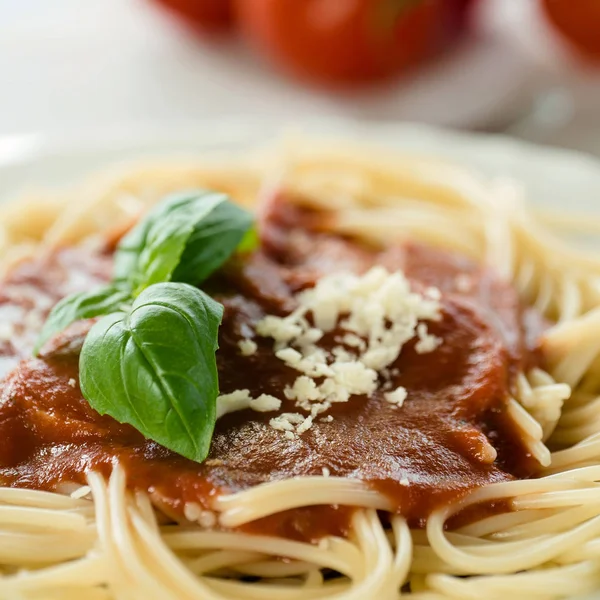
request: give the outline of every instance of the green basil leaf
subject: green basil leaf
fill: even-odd
[[[170,280],[173,272],[179,263],[187,242],[196,225],[201,223],[214,207],[227,200],[227,195],[209,192],[191,192],[172,196],[159,204],[121,241],[115,255],[115,279],[128,281],[136,293],[153,284]]]
[[[214,272],[220,268],[241,243],[252,226],[253,219],[251,214],[230,202],[223,202],[213,208],[211,212],[205,216],[202,222],[197,224],[188,240],[180,262],[173,275],[173,280],[196,284],[200,284]]]
[[[118,281],[135,282],[142,278],[140,260],[141,255],[148,245],[149,238],[154,238],[153,229],[160,229],[160,223],[168,221],[170,213],[176,213],[180,210],[186,211],[186,207],[196,195],[184,194],[180,194],[171,196],[160,202],[122,238],[115,253],[114,260],[115,261],[113,278]],[[189,237],[194,225],[188,221],[185,225],[184,237]]]
[[[216,400],[218,393],[218,377],[216,363],[217,335],[224,308],[198,289],[183,283],[160,283],[147,288],[135,300],[129,312],[121,312],[105,317],[92,328],[85,341],[80,357],[80,384],[83,395],[99,414],[108,414],[117,420],[132,425],[146,437],[192,460],[202,462],[207,456],[216,418]]]
[[[34,355],[38,354],[41,348],[55,335],[59,333],[76,321],[106,315],[119,310],[121,306],[129,301],[131,292],[115,285],[109,285],[92,291],[75,294],[67,297],[58,302],[52,309],[37,340],[34,350]]]
[[[242,239],[238,245],[236,251],[241,254],[245,254],[250,253],[257,249],[260,245],[260,241],[258,232],[254,224],[244,235]]]
[[[115,280],[128,282],[137,294],[147,287],[156,283],[173,280],[198,284],[223,264],[232,253],[253,222],[250,214],[230,202],[225,194],[205,191],[195,191],[176,195],[161,203],[134,228],[120,243],[115,256]]]

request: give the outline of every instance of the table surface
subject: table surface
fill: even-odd
[[[540,67],[539,60],[521,44],[513,42],[497,27],[500,20],[513,36],[515,28],[499,15],[512,6],[513,23],[523,21],[514,11],[515,0],[489,0],[497,6],[485,32],[469,40],[454,55],[408,79],[384,89],[336,96],[311,89],[282,77],[238,43],[203,45],[145,0],[0,0],[0,135],[29,132],[70,132],[91,129],[121,128],[133,125],[183,123],[226,115],[266,116],[288,123],[298,117],[326,116],[422,121],[458,127],[500,129],[516,118],[508,132],[530,140],[578,148],[600,154],[600,81],[597,76],[568,73],[564,81]],[[522,111],[533,106],[538,108],[533,116]],[[519,0],[520,6],[534,0]],[[544,102],[530,103],[536,97]]]

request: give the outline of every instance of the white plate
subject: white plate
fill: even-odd
[[[354,122],[313,121],[302,125],[295,124],[293,129],[317,136],[333,136],[386,145],[398,150],[434,155],[467,165],[493,176],[510,176],[522,182],[534,205],[565,211],[600,214],[600,161],[586,155],[568,151],[538,147],[504,137],[458,133],[420,125],[388,123],[371,124]],[[0,199],[8,198],[21,189],[32,186],[69,184],[86,174],[119,162],[149,157],[198,154],[214,151],[241,150],[262,144],[280,135],[280,128],[272,122],[243,119],[231,119],[218,122],[197,123],[168,128],[125,128],[115,131],[101,131],[58,138],[35,135],[15,136],[0,138]],[[593,593],[584,600],[592,600],[599,597]]]
[[[198,154],[214,151],[238,150],[263,144],[281,134],[281,128],[271,121],[247,119],[225,119],[217,122],[182,123],[168,128],[138,127],[125,127],[58,137],[31,135],[0,137],[0,198],[6,198],[25,188],[70,183],[88,173],[116,163],[148,157]],[[600,214],[600,161],[585,154],[531,145],[501,136],[459,133],[421,125],[392,123],[376,123],[313,120],[302,124],[293,124],[293,130],[316,136],[336,137],[386,145],[398,150],[438,156],[473,167],[489,175],[513,177],[523,183],[533,204],[552,209]]]

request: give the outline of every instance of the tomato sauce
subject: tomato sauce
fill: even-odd
[[[537,467],[506,414],[506,404],[517,372],[539,363],[541,359],[533,344],[542,322],[520,304],[515,290],[489,270],[458,254],[421,245],[405,244],[382,250],[361,245],[356,241],[306,230],[290,211],[271,215],[263,226],[261,249],[250,256],[232,261],[204,288],[225,306],[217,356],[221,394],[247,387],[254,398],[264,392],[284,400],[280,412],[299,412],[283,395],[284,386],[293,382],[298,373],[273,356],[272,340],[254,337],[259,349],[251,356],[242,356],[237,345],[241,338],[251,336],[256,322],[266,314],[285,314],[294,307],[294,293],[313,284],[324,273],[342,270],[364,271],[376,263],[404,271],[415,289],[433,285],[442,290],[442,320],[429,325],[429,331],[444,340],[432,353],[418,354],[409,342],[394,365],[393,387],[404,386],[409,394],[401,409],[385,401],[381,392],[332,405],[332,422],[317,418],[309,430],[290,441],[268,424],[276,414],[245,410],[223,416],[217,423],[208,459],[202,465],[189,461],[145,438],[131,427],[96,413],[82,397],[78,384],[78,354],[90,322],[77,323],[48,343],[39,358],[30,358],[34,336],[52,304],[67,293],[96,286],[110,276],[112,253],[68,248],[47,257],[17,266],[0,287],[0,320],[12,329],[0,344],[0,365],[6,373],[0,405],[0,484],[55,491],[63,483],[85,483],[86,473],[92,469],[108,475],[116,460],[125,467],[129,488],[147,491],[156,505],[172,518],[182,520],[186,501],[209,508],[216,494],[248,489],[261,483],[323,473],[362,480],[389,498],[396,510],[420,526],[433,509],[483,485],[531,475]],[[345,535],[352,509],[335,506],[319,506],[287,511],[245,526],[245,530],[313,541],[327,534]],[[497,460],[489,461],[489,443],[497,450]]]

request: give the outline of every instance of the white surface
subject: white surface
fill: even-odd
[[[200,44],[148,0],[0,0],[0,135],[29,132],[72,133],[82,129],[155,124],[167,125],[234,115],[267,116],[280,122],[313,117],[339,117],[378,120],[414,120],[461,127],[496,127],[510,124],[513,117],[522,117],[510,127],[510,134],[541,143],[560,145],[600,154],[600,72],[585,71],[557,58],[556,45],[535,8],[539,0],[482,0],[481,33],[447,59],[385,89],[344,95],[329,95],[284,78],[236,43],[220,45]],[[540,100],[533,114],[522,113],[535,95]]]
[[[294,130],[302,134],[386,145],[397,150],[441,157],[457,163],[469,165],[491,177],[510,177],[522,183],[531,202],[536,205],[563,211],[600,214],[600,161],[581,153],[536,146],[499,136],[458,133],[426,126],[388,123],[373,124],[330,120],[312,121],[294,125]],[[282,128],[272,120],[229,119],[216,122],[195,123],[177,128],[142,128],[119,131],[98,131],[73,137],[17,136],[0,140],[0,196],[5,198],[25,188],[72,183],[86,174],[119,163],[132,162],[151,157],[198,156],[205,152],[226,151],[240,152],[277,139]]]
[[[310,89],[280,75],[235,43],[219,45],[201,44],[147,0],[0,0],[0,133],[57,132],[127,123],[167,123],[178,120],[192,121],[222,115],[256,115],[289,120],[298,117],[329,116],[415,120],[455,126],[480,125],[505,119],[528,98],[532,81],[532,62],[493,32],[482,34],[442,61],[384,89],[337,96]]]

